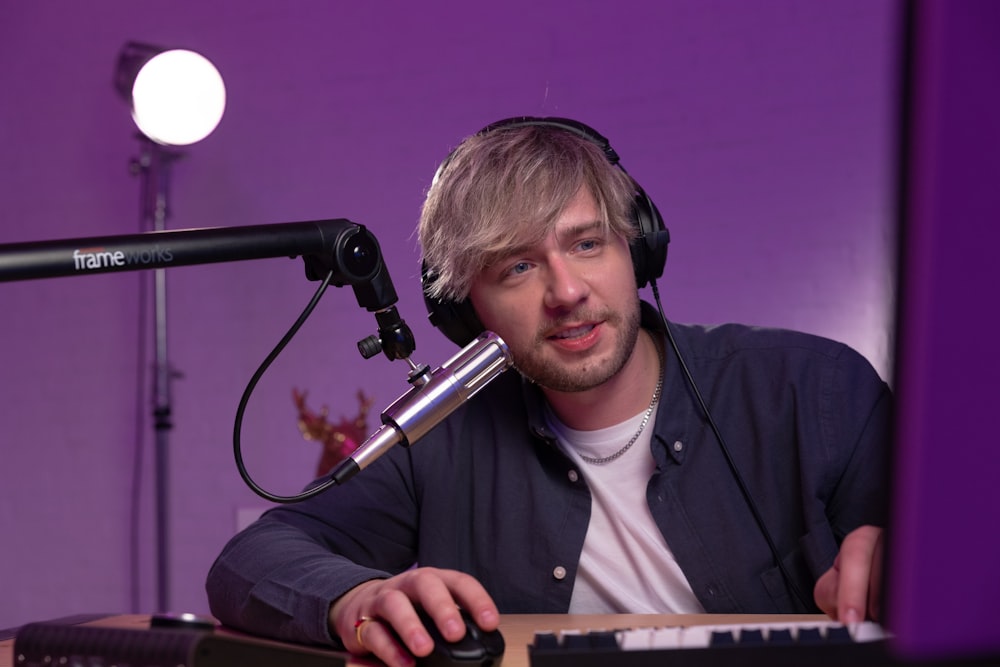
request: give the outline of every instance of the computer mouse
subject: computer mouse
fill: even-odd
[[[505,648],[505,641],[499,630],[487,631],[480,629],[468,612],[460,609],[466,628],[466,632],[462,639],[455,642],[449,642],[443,638],[433,619],[418,607],[417,611],[427,631],[434,641],[434,648],[429,655],[415,659],[418,667],[463,667],[467,666],[486,667],[499,667]]]

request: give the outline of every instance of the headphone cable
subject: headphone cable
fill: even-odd
[[[650,279],[649,283],[656,302],[659,316],[669,342],[677,358],[683,374],[688,383],[703,414],[719,445],[726,462],[753,517],[786,583],[793,593],[806,608],[815,607],[809,603],[785,566],[774,541],[766,525],[748,486],[739,470],[719,429],[681,354],[679,347],[672,333],[665,317],[657,285],[655,279]]]

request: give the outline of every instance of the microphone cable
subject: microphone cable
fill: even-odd
[[[234,455],[237,468],[242,479],[257,495],[272,502],[284,504],[298,502],[314,496],[335,484],[335,480],[331,479],[306,491],[290,496],[275,495],[260,487],[252,478],[245,466],[241,450],[241,428],[244,415],[250,396],[263,375],[273,362],[303,325],[313,311],[332,280],[335,271],[330,270],[303,311],[287,332],[260,365],[251,378],[240,400],[235,417],[233,440]]]
[[[719,445],[726,462],[755,521],[785,582],[795,596],[808,609],[816,606],[809,603],[785,566],[774,541],[767,527],[747,484],[739,470],[722,434],[715,421],[682,355],[665,317],[656,281],[652,278],[649,283],[656,302],[659,316],[669,342],[678,360],[681,370],[693,393],[700,409],[704,415]]]

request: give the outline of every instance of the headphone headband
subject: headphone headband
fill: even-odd
[[[540,117],[521,116],[509,118],[492,123],[476,133],[476,136],[482,136],[498,130],[512,129],[522,127],[550,127],[562,130],[578,136],[598,146],[611,164],[620,167],[620,157],[612,147],[609,140],[591,127],[581,122],[567,118],[553,117]]]

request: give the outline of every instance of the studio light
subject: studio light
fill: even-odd
[[[183,146],[195,143],[207,137],[220,123],[225,108],[226,94],[222,77],[214,65],[203,55],[187,49],[167,49],[137,42],[128,42],[119,54],[115,85],[119,93],[131,106],[133,120],[141,132],[151,140],[164,145]]]

